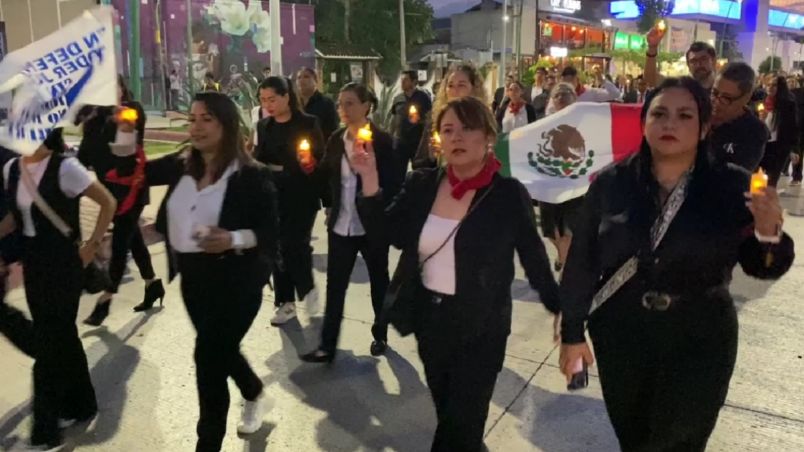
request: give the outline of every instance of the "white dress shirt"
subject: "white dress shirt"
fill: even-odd
[[[208,228],[219,224],[222,205],[227,189],[229,179],[241,166],[236,160],[227,169],[219,180],[198,191],[196,180],[188,175],[183,176],[171,195],[167,205],[168,225],[168,233],[172,248],[179,253],[196,253],[203,252],[199,245],[199,236],[204,236]],[[233,248],[237,250],[252,248],[257,245],[256,234],[251,230],[231,231]]]
[[[71,157],[63,160],[59,169],[59,187],[67,198],[75,198],[83,193],[93,183],[93,178],[89,171],[75,158]],[[33,203],[33,198],[20,175],[16,197],[17,205],[21,213],[23,222],[23,236],[32,237],[36,236],[36,231],[33,221],[31,211]],[[19,165],[25,165],[35,184],[39,185],[51,158],[50,156],[38,162],[25,164],[21,159]],[[3,169],[5,184],[5,189],[8,189],[8,180],[11,166],[16,159],[12,159],[5,164]]]
[[[355,202],[357,193],[358,177],[353,171],[349,163],[354,154],[354,143],[347,130],[343,135],[343,139],[345,152],[341,159],[340,172],[341,189],[340,204],[337,220],[332,231],[343,237],[356,236],[361,236],[365,235],[365,230],[359,217]]]
[[[455,295],[456,289],[455,246],[454,242],[457,232],[450,237],[446,245],[425,263],[422,270],[422,282],[424,287],[432,291],[446,295]],[[420,235],[418,252],[420,262],[435,252],[455,228],[460,221],[440,217],[430,213]]]
[[[509,132],[517,128],[524,126],[528,124],[527,109],[524,104],[516,114],[511,111],[510,107],[506,108],[502,121],[502,132],[505,133]]]

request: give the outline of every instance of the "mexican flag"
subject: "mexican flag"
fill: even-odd
[[[543,119],[500,136],[495,148],[496,155],[502,164],[501,173],[518,179],[527,187],[533,199],[551,203],[560,203],[584,195],[596,173],[613,162],[617,162],[638,151],[642,138],[641,105],[579,102]]]

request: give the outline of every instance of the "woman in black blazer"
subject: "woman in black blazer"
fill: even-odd
[[[539,236],[529,195],[520,181],[497,174],[499,163],[489,150],[496,138],[494,118],[486,105],[474,98],[461,98],[449,102],[436,118],[436,126],[442,138],[442,150],[448,166],[444,169],[422,169],[412,173],[387,210],[378,175],[376,155],[370,152],[357,154],[352,165],[363,181],[363,196],[359,203],[369,236],[386,237],[403,252],[390,287],[402,287],[398,293],[413,293],[409,298],[398,297],[393,311],[410,313],[405,319],[389,318],[396,325],[408,323],[418,338],[418,347],[437,412],[438,425],[432,447],[433,451],[480,451],[488,408],[498,373],[502,368],[512,312],[511,284],[514,276],[514,250],[518,254],[532,287],[537,288],[545,305],[553,314],[558,312],[558,288],[551,272],[544,246]]]
[[[302,356],[303,360],[310,362],[331,362],[334,358],[343,314],[345,298],[350,278],[358,252],[362,255],[367,265],[371,287],[371,296],[375,317],[372,333],[374,338],[370,348],[371,355],[380,356],[387,347],[387,326],[380,318],[384,297],[389,283],[388,262],[389,243],[385,240],[374,240],[367,235],[356,206],[361,180],[350,164],[354,155],[365,147],[370,147],[376,155],[380,181],[385,201],[389,202],[397,192],[400,183],[394,155],[392,136],[366,119],[377,99],[365,86],[351,82],[341,89],[338,99],[338,111],[342,121],[346,126],[334,132],[327,145],[327,151],[317,171],[323,187],[323,198],[327,213],[328,241],[327,292],[325,315],[321,343],[317,350]],[[359,130],[367,128],[372,136],[360,137]]]
[[[168,185],[168,190],[157,216],[156,229],[166,237],[171,281],[177,273],[181,273],[181,293],[191,320],[197,332],[194,354],[200,403],[197,451],[219,451],[224,437],[229,406],[228,377],[233,378],[246,402],[238,432],[253,433],[261,427],[263,384],[240,352],[239,345],[257,314],[262,302],[262,291],[276,260],[278,241],[278,215],[275,190],[268,170],[245,153],[237,106],[223,93],[206,92],[195,95],[189,116],[191,149],[146,163],[145,176],[147,186]]]
[[[303,113],[292,82],[284,77],[269,77],[261,83],[259,91],[270,117],[261,120],[257,127],[258,138],[255,158],[268,166],[272,173],[278,191],[280,222],[280,246],[281,260],[273,272],[276,312],[270,323],[280,326],[296,316],[295,300],[303,300],[307,303],[308,314],[315,315],[320,309],[318,294],[313,277],[312,260],[312,232],[317,212],[320,208],[320,192],[313,173],[323,157],[325,146],[323,135],[316,117]]]
[[[799,135],[796,106],[794,99],[788,88],[785,77],[777,76],[772,79],[768,88],[768,96],[766,100],[767,110],[765,121],[770,132],[770,138],[766,146],[764,155],[759,166],[767,172],[770,185],[775,187],[789,159],[794,147],[798,145]]]
[[[589,188],[561,282],[562,323],[561,370],[569,378],[594,362],[585,338],[586,325],[594,345],[605,405],[623,451],[704,451],[726,397],[737,354],[738,334],[737,314],[729,289],[734,266],[739,262],[746,274],[761,279],[779,279],[791,266],[795,253],[792,239],[782,232],[782,212],[776,192],[772,188],[748,195],[751,176],[742,168],[713,161],[706,136],[711,110],[708,93],[694,78],[666,79],[650,94],[642,110],[644,136],[640,151],[619,164],[609,166],[599,174]],[[590,314],[593,304],[600,307]]]
[[[141,232],[139,224],[140,215],[149,201],[149,193],[147,189],[114,183],[107,179],[107,173],[118,165],[109,144],[116,141],[117,125],[114,117],[117,111],[117,107],[95,106],[87,106],[82,111],[86,116],[79,114],[76,122],[82,122],[82,139],[79,147],[78,158],[82,164],[94,170],[98,178],[115,197],[118,203],[118,209],[113,222],[114,226],[112,234],[112,251],[109,267],[109,276],[112,284],[99,298],[90,316],[83,321],[87,325],[100,326],[108,315],[112,298],[116,294],[124,273],[130,251],[145,283],[145,290],[142,302],[133,309],[138,312],[150,309],[157,299],[163,299],[165,292],[161,280],[156,278],[148,249]],[[140,103],[133,100],[121,76],[118,76],[118,93],[121,106],[137,110],[138,116],[135,126],[137,146],[143,147],[146,122],[146,115]],[[145,158],[143,149],[139,149],[140,155],[130,156],[132,167],[136,158]],[[128,205],[126,198],[134,196],[132,205]]]
[[[537,117],[535,108],[523,98],[524,87],[520,81],[513,81],[508,86],[506,90],[506,97],[496,112],[496,117],[498,130],[503,133],[508,133],[515,129],[529,124],[536,121]]]

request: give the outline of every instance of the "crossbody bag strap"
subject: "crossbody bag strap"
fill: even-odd
[[[656,219],[651,228],[651,250],[655,251],[663,239],[670,225],[686,199],[687,188],[691,178],[692,168],[681,179],[668,198],[662,209],[660,216]],[[637,256],[632,256],[615,272],[597,292],[594,296],[589,311],[590,315],[605,303],[637,273],[639,263]]]
[[[21,157],[18,162],[19,164],[20,176],[22,181],[32,198],[33,202],[46,218],[51,222],[53,226],[61,232],[65,237],[70,238],[72,235],[72,229],[53,209],[41,196],[33,179]]]
[[[446,238],[436,250],[425,258],[419,265],[419,269],[421,270],[425,264],[446,246],[466,219],[486,197],[490,193],[494,186],[493,182],[486,191],[485,191],[475,203],[471,205],[465,214],[452,230]]]

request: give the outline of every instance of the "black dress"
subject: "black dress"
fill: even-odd
[[[656,251],[650,251],[650,229],[659,212],[658,185],[652,174],[650,151],[645,149],[627,160],[602,172],[589,189],[561,281],[562,341],[569,344],[584,342],[584,324],[594,294],[626,260],[635,255],[640,259],[637,273],[588,319],[589,332],[594,345],[606,407],[623,451],[675,450],[682,451],[703,451],[725,399],[737,354],[737,316],[729,290],[733,267],[739,262],[749,276],[771,280],[784,274],[793,263],[793,242],[786,234],[779,245],[761,244],[753,234],[753,219],[743,196],[749,185],[749,173],[735,166],[712,162],[709,152],[700,151],[685,200]],[[665,311],[643,307],[645,293],[656,292],[671,297],[671,303]]]
[[[419,354],[424,364],[427,381],[437,410],[438,424],[432,451],[480,451],[488,408],[497,376],[502,367],[507,338],[510,333],[512,309],[511,286],[514,276],[514,253],[516,249],[532,287],[538,290],[543,303],[552,312],[558,312],[558,293],[543,243],[539,239],[530,198],[524,186],[515,179],[495,175],[491,185],[477,191],[471,203],[476,204],[485,191],[490,192],[466,218],[454,237],[455,273],[455,296],[434,294],[423,287],[418,274],[420,236],[437,195],[439,185],[445,175],[444,170],[424,169],[411,173],[397,196],[385,212],[382,194],[360,199],[358,204],[366,231],[371,236],[385,236],[403,252],[391,284],[414,284],[415,292],[412,321],[418,342]]]

